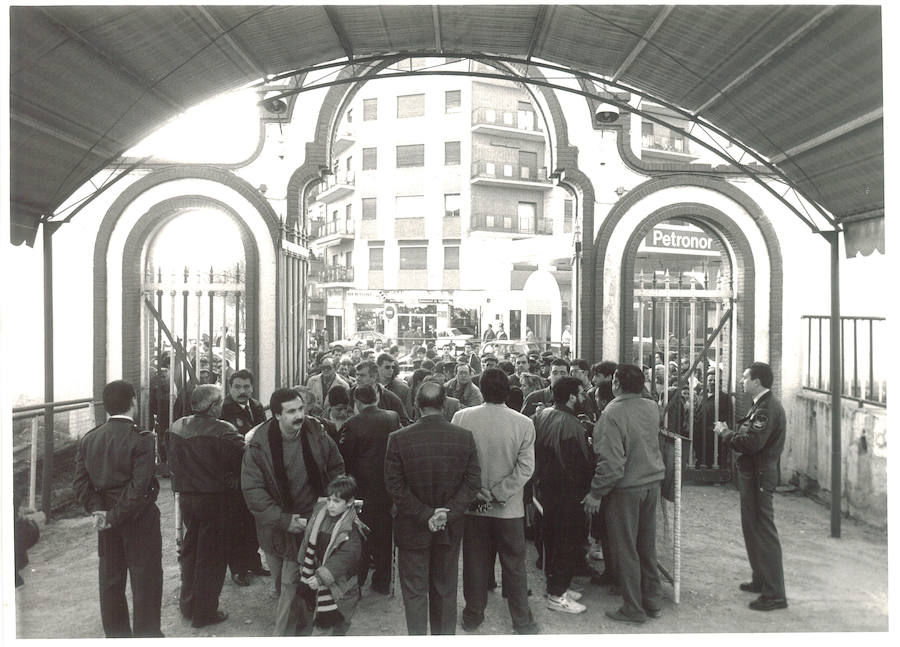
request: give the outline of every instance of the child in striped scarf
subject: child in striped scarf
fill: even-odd
[[[322,628],[332,628],[332,635],[344,635],[348,631],[352,615],[359,597],[358,572],[362,546],[362,533],[369,529],[358,519],[354,502],[357,486],[354,477],[342,475],[334,479],[327,488],[327,498],[319,500],[314,509],[298,554],[298,560],[301,565],[301,578],[297,588],[298,616],[297,635],[311,635],[314,625]]]

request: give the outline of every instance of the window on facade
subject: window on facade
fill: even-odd
[[[425,201],[423,195],[415,195],[411,196],[396,196],[395,218],[419,218],[424,217],[424,207]]]
[[[422,270],[427,269],[427,246],[403,246],[401,245],[399,249],[400,254],[399,265],[399,270]]]
[[[460,194],[444,194],[444,203],[445,217],[460,217],[461,198]]]
[[[537,176],[536,168],[537,166],[537,155],[535,152],[519,150],[518,154],[518,158],[520,170],[520,179],[526,179],[524,180],[535,179]]]
[[[363,121],[377,120],[378,109],[377,98],[363,99]]]
[[[417,167],[424,166],[424,144],[417,144],[413,145],[398,145],[396,148],[396,168]]]
[[[361,215],[363,220],[375,220],[377,215],[376,204],[376,197],[370,197],[361,199],[362,213]]]
[[[525,130],[535,130],[535,114],[532,105],[528,102],[523,102],[518,102],[517,124],[518,128]]]
[[[347,123],[352,123],[353,119],[353,112],[352,108],[347,110],[346,115],[346,119]]]
[[[377,147],[362,148],[362,170],[377,170]]]
[[[397,118],[408,118],[424,116],[425,112],[425,94],[415,94],[413,95],[401,95],[397,97]]]
[[[376,271],[383,270],[384,248],[382,247],[369,247],[369,270]]]
[[[348,156],[345,163],[345,167],[348,172],[352,170],[352,156]]]
[[[345,219],[349,232],[352,225],[352,203],[348,203],[345,207]]]
[[[459,270],[459,246],[455,245],[444,247],[444,270]]]
[[[460,141],[453,141],[451,142],[445,142],[444,161],[445,165],[460,165]]]
[[[649,149],[680,153],[690,153],[688,142],[683,135],[664,126],[650,122],[642,122],[642,148]]]
[[[522,202],[518,202],[518,231],[523,232],[534,232],[535,230],[537,206],[536,203]]]
[[[449,91],[445,91],[445,114],[459,113],[461,109],[461,90],[451,90]]]
[[[574,200],[564,200],[563,211],[563,221],[564,233],[570,233],[572,232],[574,216]]]

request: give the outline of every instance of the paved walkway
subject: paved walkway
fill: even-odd
[[[637,627],[615,623],[602,614],[620,603],[607,592],[580,579],[588,612],[578,616],[564,616],[546,609],[543,574],[534,568],[535,551],[529,543],[529,585],[533,589],[532,608],[543,634],[878,631],[888,630],[888,552],[886,534],[846,520],[839,541],[829,537],[829,510],[799,495],[778,495],[775,502],[776,518],[784,546],[786,584],[790,608],[765,614],[747,609],[747,602],[754,596],[737,591],[737,584],[749,576],[740,530],[738,493],[729,486],[688,486],[684,487],[683,569],[680,605],[667,601],[661,618]],[[21,638],[102,638],[98,604],[96,540],[87,517],[57,521],[43,528],[41,540],[30,552],[31,564],[22,571],[26,584],[16,591],[16,635]],[[219,607],[230,612],[230,619],[218,626],[196,630],[181,619],[177,604],[179,581],[173,537],[173,501],[168,481],[163,480],[159,501],[164,525],[164,594],[162,614],[163,631],[168,637],[215,636],[270,636],[274,597],[270,578],[256,578],[248,588],[237,587],[227,577]],[[349,635],[405,635],[405,625],[398,586],[394,598],[370,593],[366,587]],[[476,635],[510,634],[511,626],[505,604],[498,591],[490,595],[486,619]],[[463,603],[460,583],[459,606]]]

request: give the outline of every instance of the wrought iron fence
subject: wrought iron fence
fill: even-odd
[[[841,394],[845,397],[881,406],[886,406],[887,394],[887,373],[888,363],[884,356],[888,346],[886,318],[880,317],[847,316],[841,318],[841,361],[842,373]],[[803,315],[801,319],[806,320],[805,333],[806,338],[803,383],[805,389],[818,392],[830,393],[830,356],[831,316]]]

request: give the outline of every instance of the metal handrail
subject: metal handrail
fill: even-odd
[[[55,408],[68,405],[93,403],[93,398],[88,397],[77,399],[30,405],[25,405],[17,407],[13,407],[12,412],[14,415],[14,419],[18,419],[16,414],[39,411],[42,413],[49,408]],[[28,416],[17,416],[23,418]]]

